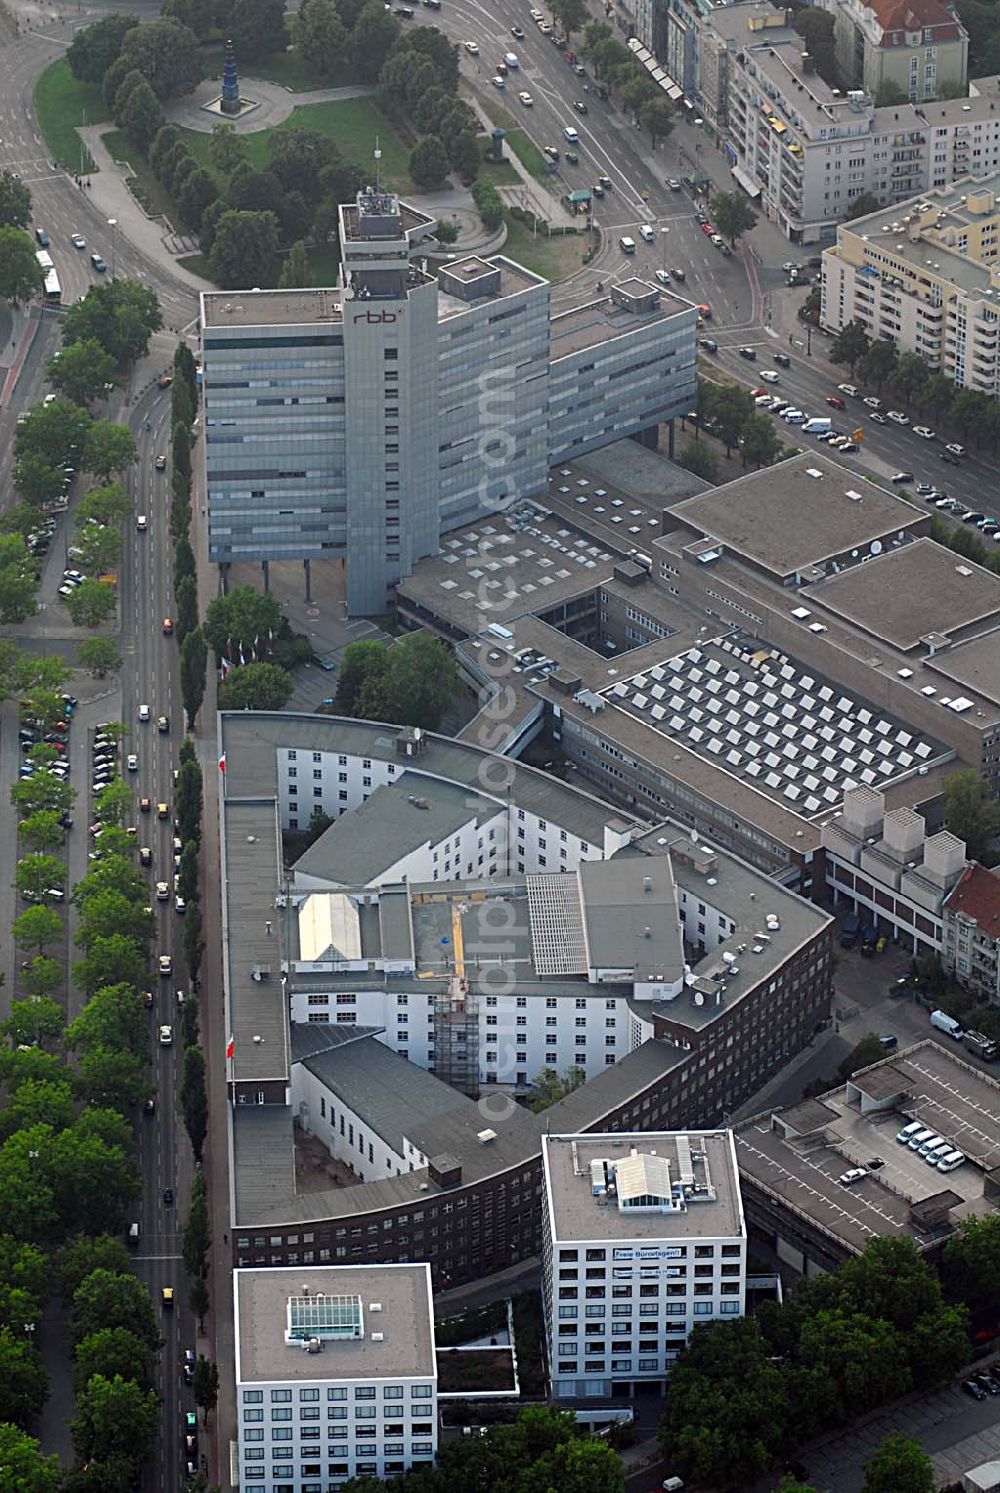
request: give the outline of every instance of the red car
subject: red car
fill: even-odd
[[[705,222],[700,225],[703,233],[709,237],[716,233],[715,227],[709,222]]]
[[[826,398],[827,405],[838,410],[844,410],[846,406],[844,399],[836,395],[831,395]]]

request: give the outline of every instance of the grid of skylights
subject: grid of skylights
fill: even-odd
[[[842,801],[845,791],[860,786],[882,788],[895,777],[928,764],[941,749],[935,742],[886,716],[860,698],[807,672],[801,665],[756,639],[735,636],[688,650],[604,691],[605,697],[793,809],[809,814],[828,812]]]

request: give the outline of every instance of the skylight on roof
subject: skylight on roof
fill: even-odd
[[[329,1295],[318,1294],[307,1296],[293,1296],[288,1299],[288,1323],[285,1336],[288,1343],[308,1340],[312,1337],[339,1340],[360,1340],[364,1334],[362,1300],[358,1295]]]

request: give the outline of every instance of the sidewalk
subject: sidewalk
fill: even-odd
[[[89,178],[91,185],[87,196],[106,218],[116,217],[121,232],[137,249],[162,266],[179,285],[196,293],[212,288],[209,283],[182,267],[167,247],[165,239],[173,234],[173,227],[164,220],[147,218],[125,184],[125,169],[114,161],[103,143],[102,137],[111,127],[106,124],[80,127],[79,131],[93,157],[97,170]]]

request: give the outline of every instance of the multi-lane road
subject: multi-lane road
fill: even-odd
[[[808,354],[806,331],[779,314],[789,302],[797,304],[805,291],[788,287],[782,266],[785,261],[802,262],[816,252],[787,244],[770,224],[761,223],[730,258],[722,255],[701,232],[690,194],[671,190],[666,182],[705,170],[721,190],[734,188],[724,159],[700,130],[682,123],[655,149],[624,110],[599,98],[592,74],[577,76],[564,54],[532,21],[527,0],[448,0],[442,12],[419,12],[413,23],[437,23],[459,46],[463,79],[489,103],[496,103],[541,146],[554,145],[562,158],[549,183],[553,196],[594,184],[601,175],[609,176],[613,188],[592,205],[603,243],[590,265],[552,291],[554,309],[580,297],[581,288],[637,272],[650,279],[657,269],[681,268],[686,278],[676,287],[682,296],[712,306],[712,321],[704,330],[719,342],[718,355],[704,359],[705,372],[718,366],[753,388],[758,381],[753,370],[771,367],[774,350],[789,352],[792,367],[781,371],[779,392],[813,415],[830,414],[839,429],[865,431],[862,451],[841,459],[884,480],[897,471],[913,471],[917,482],[930,481],[968,505],[997,511],[1000,500],[989,497],[989,464],[975,453],[958,469],[940,460],[941,444],[923,441],[905,427],[877,425],[859,401],[843,412],[829,410],[825,401],[849,375],[828,362],[829,340],[814,332]],[[520,61],[499,91],[491,83],[498,62],[512,50]],[[566,163],[564,128],[577,129],[579,165]],[[746,363],[736,352],[742,344],[756,348],[757,365]],[[623,235],[636,241],[636,255],[626,257],[618,242]],[[646,223],[653,229],[653,241],[647,244],[637,230]],[[529,108],[517,101],[522,89],[533,97]],[[478,56],[465,51],[466,40],[478,46]],[[585,116],[573,109],[575,100],[586,104]],[[513,26],[525,33],[515,39]]]
[[[163,619],[174,617],[168,473],[155,471],[155,456],[169,450],[169,393],[154,386],[138,399],[130,420],[140,453],[133,480],[136,513],[146,516],[146,530],[129,523],[121,585],[121,650],[127,662],[122,674],[122,715],[127,729],[121,752],[138,754],[138,772],[128,775],[138,798],[149,797],[153,806],[149,814],[137,814],[140,842],[152,849],[151,884],[167,882],[168,901],[151,900],[156,922],[154,958],[169,952],[174,966],[171,977],[149,976],[155,1004],[149,1014],[157,1108],[141,1126],[141,1241],[135,1268],[160,1309],[164,1286],[174,1288],[174,1308],[161,1311],[162,1348],[158,1388],[164,1403],[160,1444],[151,1465],[152,1485],[170,1493],[184,1483],[184,1414],[194,1403],[183,1383],[183,1350],[195,1348],[195,1326],[187,1303],[188,1283],[180,1256],[180,1238],[194,1166],[177,1102],[183,1053],[178,993],[188,989],[181,948],[182,918],[175,913],[173,846],[174,775],[184,723],[180,700],[177,638],[163,633]],[[173,1044],[161,1046],[157,1036],[161,1024],[173,1027]],[[157,803],[169,805],[169,817],[161,821],[155,812]],[[139,706],[149,706],[150,721],[139,721]],[[161,733],[157,719],[165,715],[170,730]],[[173,1190],[173,1203],[163,1201],[167,1188]]]

